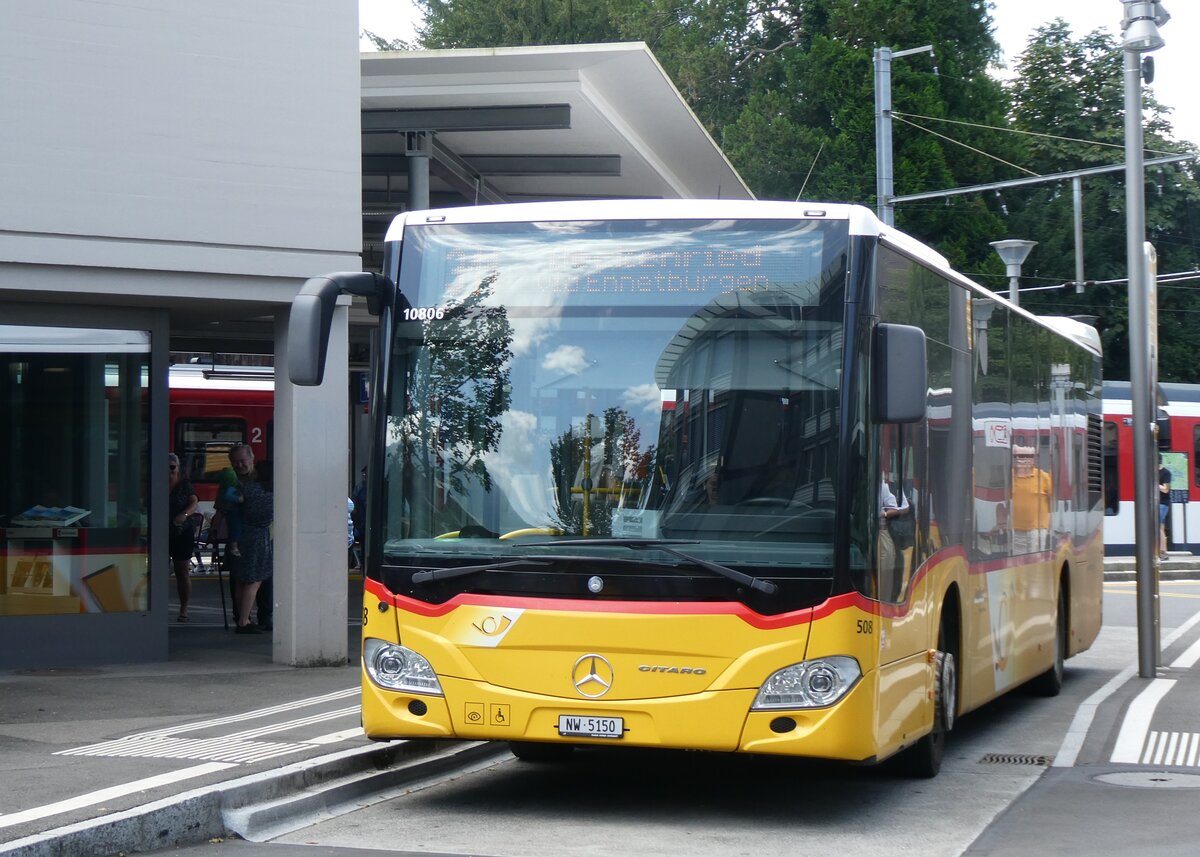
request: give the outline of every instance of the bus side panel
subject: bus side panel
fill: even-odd
[[[1070,626],[1069,630],[1068,657],[1087,650],[1098,636],[1102,623],[1104,552],[1103,532],[1097,520],[1097,527],[1079,546],[1079,554],[1084,558],[1082,562],[1070,562],[1068,582]]]
[[[955,574],[951,564],[934,558],[924,564],[918,571],[911,586],[907,588],[907,599],[900,604],[880,604],[880,663],[878,671],[878,687],[879,703],[875,712],[875,726],[880,758],[889,755],[928,732],[933,726],[933,709],[928,703],[933,687],[933,675],[927,652],[936,647],[937,614],[947,577]]]

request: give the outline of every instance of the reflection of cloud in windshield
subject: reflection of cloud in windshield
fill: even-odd
[[[543,526],[552,519],[553,497],[549,466],[544,444],[534,445],[537,440],[537,416],[526,411],[510,410],[501,417],[503,430],[497,451],[485,455],[484,460],[494,482],[521,521],[530,526]]]
[[[744,227],[736,230],[732,221],[719,220],[709,223],[654,221],[643,231],[628,230],[615,237],[605,232],[604,223],[573,221],[526,224],[532,231],[490,235],[470,227],[440,226],[431,235],[434,244],[423,252],[436,252],[436,245],[445,242],[448,268],[429,275],[447,278],[440,290],[449,304],[459,303],[479,288],[482,281],[491,277],[492,292],[485,305],[524,308],[526,312],[509,314],[514,336],[509,350],[517,357],[527,355],[560,329],[562,309],[574,284],[600,281],[608,270],[629,267],[641,252],[653,255],[669,247],[673,253],[714,253],[714,247],[754,246],[763,257],[788,260],[794,283],[809,282],[821,268],[822,228],[821,221],[801,221],[775,231]],[[530,284],[560,284],[554,288],[529,288]],[[771,289],[789,288],[788,281],[779,281]]]
[[[511,410],[501,416],[502,434],[500,456],[512,467],[523,470],[532,469],[534,457],[534,443],[537,426],[537,417],[533,414],[525,411]]]
[[[589,365],[583,348],[573,345],[562,345],[547,354],[542,361],[542,368],[552,371],[573,375],[583,372]]]
[[[642,410],[652,413],[658,413],[661,409],[661,390],[655,383],[646,383],[626,389],[622,394],[622,401],[630,412]]]

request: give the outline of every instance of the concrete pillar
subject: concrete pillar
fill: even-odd
[[[274,431],[275,455],[274,662],[295,666],[319,666],[346,665],[348,655],[347,604],[347,498],[349,479],[348,444],[348,297],[342,297],[335,308],[323,384],[315,387],[292,386],[285,371],[276,372]],[[275,319],[276,367],[287,366],[287,310],[280,310]]]

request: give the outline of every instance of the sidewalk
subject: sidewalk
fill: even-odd
[[[417,776],[435,766],[496,757],[504,748],[459,742],[368,742],[359,730],[359,626],[348,626],[349,666],[300,670],[271,663],[271,635],[239,636],[223,630],[218,615],[197,614],[189,624],[170,627],[170,659],[166,663],[0,673],[0,855],[86,855],[162,847],[226,835],[227,830],[269,832],[273,817],[269,802],[317,790],[316,801],[343,801],[365,775]],[[1051,770],[999,820],[1035,844],[1039,833],[1067,835],[1068,827],[1087,826],[1093,812],[1114,818],[1109,802],[1120,802],[1119,818],[1149,818],[1190,801],[1193,808],[1176,816],[1177,825],[1200,825],[1200,791],[1181,787],[1167,795],[1164,788],[1112,788],[1099,798],[1091,774],[1110,772],[1104,744],[1071,767]],[[1200,670],[1177,669],[1172,705],[1182,712],[1200,708]],[[1167,561],[1163,575],[1200,578],[1200,558],[1182,557]],[[1116,688],[1104,709],[1125,706],[1146,685],[1133,681]],[[1132,559],[1116,559],[1106,562],[1106,580],[1133,580]],[[985,834],[967,854],[981,856],[1016,854]],[[1157,766],[1153,770],[1170,770],[1175,782],[1200,781],[1200,768]],[[1112,723],[1097,718],[1098,741],[1111,741]],[[1194,629],[1171,650],[1172,659],[1200,633]],[[1185,735],[1197,728],[1184,722],[1177,729]],[[1034,792],[1051,788],[1046,798],[1034,800]],[[1188,840],[1193,854],[1200,830]]]
[[[1103,687],[1076,714],[1076,722],[1090,712],[1096,716],[1073,758],[1057,759],[1037,782],[1006,808],[961,857],[1026,857],[1031,854],[1083,854],[1092,857],[1125,857],[1142,854],[1151,857],[1193,857],[1200,847],[1200,733],[1195,713],[1200,704],[1200,613],[1195,615],[1163,640],[1162,665],[1156,678],[1140,679],[1132,666],[1110,681],[1111,696],[1102,700]]]
[[[1200,556],[1179,552],[1169,552],[1167,559],[1160,562],[1160,580],[1180,579],[1189,579],[1200,577]],[[1127,581],[1136,579],[1136,561],[1133,556],[1127,557],[1105,557],[1105,581]]]

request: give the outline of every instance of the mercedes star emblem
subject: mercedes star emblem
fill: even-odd
[[[601,655],[590,653],[582,656],[575,662],[572,672],[572,680],[574,688],[580,695],[590,698],[597,698],[606,694],[611,688],[614,677],[614,671],[609,661]]]

